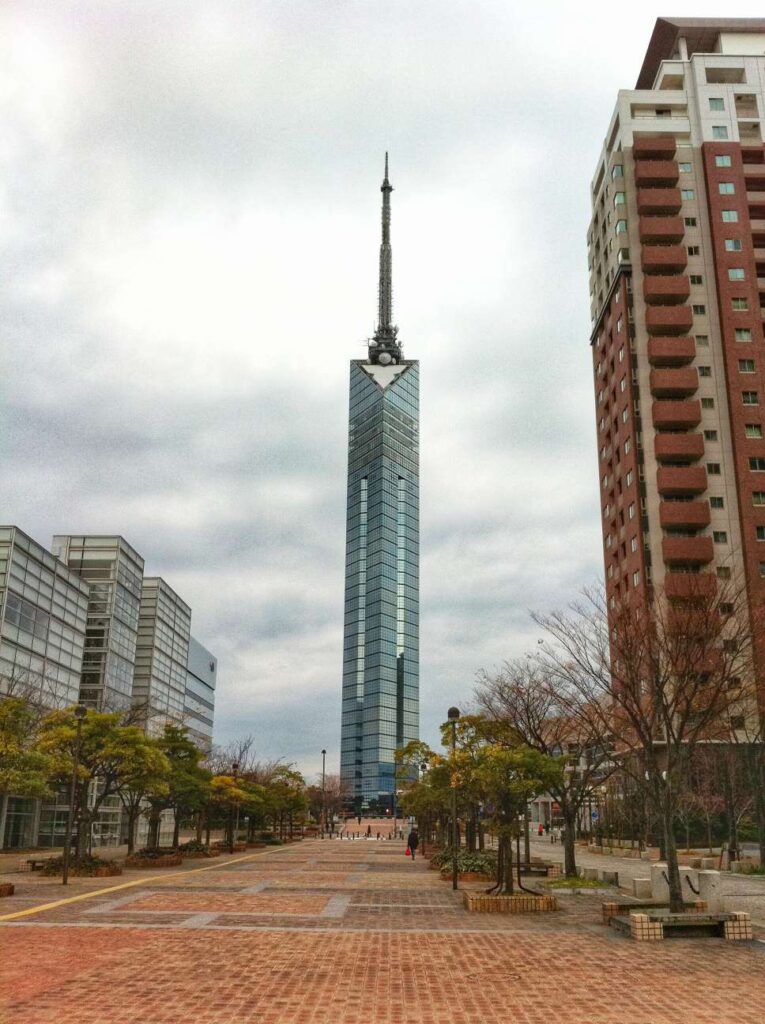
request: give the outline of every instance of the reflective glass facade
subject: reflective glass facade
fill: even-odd
[[[144,561],[124,539],[118,536],[54,536],[52,547],[53,553],[90,585],[87,619],[87,631],[82,668],[80,700],[87,705],[104,711],[124,709],[131,703],[138,623]]]
[[[392,803],[395,749],[418,737],[419,689],[419,363],[411,360],[389,367],[353,360],[350,370],[350,399],[341,760],[341,772],[357,803],[375,800],[384,805]]]
[[[216,657],[192,636],[189,642],[188,658],[186,672],[184,723],[192,740],[203,750],[210,750],[212,743],[217,663]]]
[[[191,610],[162,578],[146,577],[143,581],[141,596],[133,691],[133,704],[145,710],[148,731],[160,734],[166,722],[180,724],[184,719],[187,664],[189,649]]]

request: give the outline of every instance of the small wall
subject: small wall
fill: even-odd
[[[463,892],[463,899],[465,907],[468,911],[488,913],[532,913],[547,912],[557,910],[557,898],[552,895],[539,895],[521,894],[493,896]]]

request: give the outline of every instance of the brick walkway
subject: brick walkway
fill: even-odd
[[[419,859],[412,865],[399,842],[311,840],[284,848],[260,851],[166,872],[90,881],[74,886],[69,896],[92,891],[92,897],[0,923],[0,1024],[310,1024],[612,1024],[760,1024],[765,1017],[765,943],[726,944],[721,940],[674,940],[655,945],[636,945],[600,925],[600,896],[561,896],[558,913],[525,917],[467,914],[458,895]],[[62,898],[62,888],[33,881],[22,885],[19,896],[1,901],[0,916]]]

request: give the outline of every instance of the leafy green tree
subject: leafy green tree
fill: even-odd
[[[77,856],[85,857],[92,825],[105,801],[117,795],[130,777],[142,770],[149,770],[155,762],[155,751],[147,742],[145,734],[138,726],[122,726],[120,713],[104,713],[88,710],[81,726],[81,739],[78,752],[78,771],[75,789],[75,819],[77,823]],[[60,784],[68,784],[72,776],[77,743],[77,728],[73,708],[52,712],[44,718],[41,724],[38,746],[40,752],[51,759],[52,777]]]
[[[38,717],[35,711],[23,697],[8,697],[0,701],[0,795],[12,794],[24,797],[40,799],[50,796],[48,780],[52,770],[52,760],[36,748],[36,729]]]
[[[496,887],[499,893],[513,893],[513,866],[512,841],[520,832],[522,818],[529,801],[539,794],[559,784],[563,768],[562,759],[553,758],[524,746],[511,747],[498,744],[488,744],[480,749],[480,758],[475,770],[476,777],[484,790],[490,814],[490,821],[498,839],[498,861]]]
[[[150,798],[160,799],[168,796],[170,791],[169,780],[171,769],[170,762],[154,739],[144,736],[145,744],[136,748],[136,756],[132,759],[127,759],[118,794],[126,813],[128,828],[128,855],[134,852],[136,825],[140,814]]]
[[[211,775],[200,763],[204,755],[189,737],[186,727],[167,724],[157,742],[159,748],[169,762],[168,787],[166,792],[148,795],[148,811],[149,830],[147,845],[149,849],[157,849],[159,844],[159,834],[162,811],[169,809],[174,811],[174,826],[173,847],[178,845],[180,824],[183,817],[200,810],[209,799]]]

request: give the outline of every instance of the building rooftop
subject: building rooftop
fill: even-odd
[[[713,53],[720,33],[765,33],[765,18],[658,18],[655,25],[636,85],[636,89],[652,89],[661,61],[672,59],[676,53],[678,39],[682,37],[686,40],[689,58],[693,53]]]

